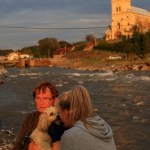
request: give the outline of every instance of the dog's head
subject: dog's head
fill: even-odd
[[[50,123],[56,120],[58,115],[58,111],[56,107],[52,106],[47,108],[44,110],[44,113],[48,114],[47,115],[47,119],[50,124],[52,124]]]
[[[50,124],[57,119],[58,113],[57,108],[53,106],[46,108],[42,114],[40,116],[38,125],[39,125],[40,130],[45,130],[43,131],[47,130]]]

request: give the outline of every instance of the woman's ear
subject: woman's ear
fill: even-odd
[[[65,118],[68,119],[70,115],[70,110],[65,109],[64,112]]]

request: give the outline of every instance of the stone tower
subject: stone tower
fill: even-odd
[[[112,15],[113,18],[113,15],[123,12],[125,12],[131,8],[131,0],[111,0],[111,3]]]
[[[117,37],[119,38],[122,34],[122,27],[123,29],[125,25],[124,22],[124,18],[126,21],[130,18],[129,17],[128,15],[125,19],[124,17],[124,13],[128,14],[127,13],[129,9],[130,11],[131,5],[131,0],[111,0],[111,7],[112,23],[111,22],[112,33],[113,33],[111,38],[114,39],[118,38]]]
[[[123,36],[130,37],[132,36],[132,30],[133,26],[138,25],[136,26],[140,27],[141,32],[146,32],[150,30],[150,12],[141,8],[135,7],[131,5],[131,0],[111,0],[111,15],[112,17],[111,24],[105,34],[106,36],[106,40],[114,40],[119,39]]]

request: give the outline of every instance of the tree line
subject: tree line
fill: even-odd
[[[145,33],[141,32],[140,28],[137,26],[133,26],[132,30],[133,32],[132,37],[128,38],[124,36],[122,36],[120,40],[118,42],[114,43],[108,43],[108,42],[104,40],[99,43],[94,49],[99,50],[103,50],[117,52],[127,54],[129,55],[132,54],[139,56],[140,58],[144,58],[147,53],[150,53],[150,30],[146,32]]]
[[[19,52],[27,54],[33,55],[34,58],[52,58],[54,54],[58,48],[70,47],[73,45],[68,42],[64,41],[58,41],[56,38],[50,37],[47,38],[45,38],[38,41],[38,46],[35,46],[25,47],[20,50],[19,51]]]
[[[71,47],[72,47],[72,44],[68,43],[70,42],[64,41],[59,41],[55,38],[51,37],[47,37],[47,38],[42,39],[38,41],[38,45],[31,46],[22,48],[22,49],[15,51],[17,52],[21,52],[19,53],[33,55],[34,58],[48,58],[53,57],[53,55],[58,48]],[[14,52],[14,50],[10,49],[12,50],[1,50],[0,48],[0,56],[5,56],[12,52]]]
[[[4,50],[0,49],[0,56],[6,56],[10,53],[15,51],[11,49],[8,49]]]
[[[150,53],[150,31],[149,31],[145,33],[141,32],[140,28],[138,26],[134,26],[132,29],[132,33],[133,33],[132,37],[128,38],[124,36],[121,37],[120,40],[114,43],[110,43],[104,40],[99,40],[98,45],[94,47],[94,50],[99,50],[104,51],[102,50],[109,51],[110,51],[118,53],[122,53],[130,55],[130,54],[134,54],[140,57],[140,58],[144,58],[145,54]],[[94,42],[95,38],[93,35],[87,35],[85,39],[85,41],[82,41],[75,43],[72,44],[66,41],[58,41],[56,38],[50,37],[45,38],[38,41],[38,45],[33,46],[25,47],[20,50],[17,51],[25,54],[33,55],[34,58],[48,58],[53,57],[53,56],[58,48],[62,48],[75,46],[75,50],[78,51],[79,51],[83,50],[86,45],[86,42]],[[13,52],[13,50],[9,49],[11,50],[0,50],[0,55],[1,55],[5,56],[11,52]]]

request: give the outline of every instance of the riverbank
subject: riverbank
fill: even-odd
[[[3,62],[3,64],[6,68],[9,67],[17,67],[21,68],[26,67],[46,67],[53,66],[65,68],[69,68],[79,70],[99,71],[127,71],[131,70],[136,71],[150,71],[150,54],[149,54],[143,59],[140,58],[134,55],[127,55],[118,53],[114,53],[105,51],[86,51],[88,52],[82,51],[74,51],[67,53],[64,55],[55,55],[54,58],[33,59],[27,60],[20,60],[11,62],[7,61]],[[0,70],[1,72],[1,67]]]
[[[13,148],[13,143],[16,136],[16,135],[13,130],[14,129],[8,130],[2,130],[4,129],[0,130],[0,150],[12,150]]]
[[[150,71],[150,58],[148,57],[144,59],[141,59],[136,56],[124,56],[123,54],[119,54],[106,52],[85,52],[82,51],[78,52],[72,52],[63,56],[62,58],[52,59],[51,61],[51,65],[54,66],[66,68],[70,68],[80,70],[100,71],[126,71],[130,70],[139,71]]]
[[[5,76],[6,76],[8,72],[7,69],[2,66],[0,66],[0,84],[3,84],[4,83],[3,78],[5,78]]]

